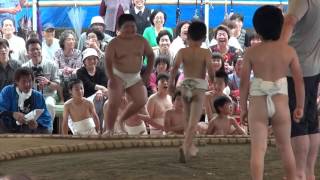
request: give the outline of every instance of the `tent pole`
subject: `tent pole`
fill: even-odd
[[[209,40],[209,8],[210,4],[206,2],[209,2],[209,0],[205,0],[204,3],[205,1],[205,8],[204,17],[204,21],[207,27],[207,40]]]
[[[32,3],[32,30],[36,32],[37,30],[37,5],[36,7],[37,0],[33,0]]]

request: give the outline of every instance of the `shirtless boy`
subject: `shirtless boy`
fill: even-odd
[[[62,132],[65,135],[69,134],[68,133],[68,121],[69,115],[74,123],[72,123],[74,135],[98,135],[100,125],[98,116],[96,113],[94,106],[92,102],[83,97],[84,95],[84,90],[82,81],[79,79],[71,79],[69,83],[69,90],[72,96],[72,98],[66,102],[65,102],[64,106]]]
[[[174,92],[175,87],[175,83],[174,83],[176,75],[181,64],[183,64],[183,70],[185,78],[181,84],[181,88],[184,106],[184,111],[186,120],[185,137],[182,146],[179,150],[180,154],[179,162],[185,163],[188,157],[197,155],[198,150],[193,143],[192,140],[196,130],[197,123],[199,120],[202,113],[202,108],[206,91],[208,87],[208,83],[206,79],[206,70],[208,70],[210,80],[214,79],[213,78],[214,74],[211,57],[211,53],[209,49],[204,49],[200,47],[202,43],[206,37],[206,26],[204,23],[195,21],[190,24],[188,31],[188,41],[189,47],[184,48],[180,49],[176,56],[175,62],[171,71],[169,83],[170,87],[170,92]]]
[[[248,114],[249,125],[251,137],[251,175],[254,180],[263,180],[264,158],[267,147],[268,125],[270,119],[276,141],[283,163],[286,176],[288,180],[296,180],[296,171],[295,160],[292,149],[290,139],[291,128],[290,113],[288,105],[287,86],[287,81],[286,77],[289,70],[291,71],[294,82],[297,103],[293,115],[294,119],[298,122],[303,115],[304,101],[305,94],[304,89],[304,83],[297,55],[294,49],[281,41],[279,39],[283,22],[283,16],[281,10],[273,6],[261,6],[255,13],[253,19],[253,23],[256,31],[263,39],[261,43],[247,49],[244,59],[241,77],[240,88],[240,98],[241,118],[242,122]],[[251,85],[249,82],[251,70],[253,70],[254,76],[251,81]],[[248,95],[250,95],[249,110],[247,110],[247,105]]]
[[[167,135],[168,134],[183,134],[185,125],[184,116],[183,103],[182,98],[181,91],[177,90],[173,96],[172,98],[173,104],[173,109],[168,110],[165,114],[164,122],[165,121],[164,129]]]
[[[244,129],[240,127],[240,126],[236,121],[235,119],[231,117],[232,113],[232,108],[233,108],[231,99],[228,97],[224,96],[220,96],[215,99],[214,103],[213,103],[215,108],[218,115],[209,122],[208,131],[207,129],[207,134],[214,135],[232,135],[236,134],[245,135],[246,133]]]
[[[147,91],[144,83],[147,84],[154,64],[154,55],[152,49],[147,41],[142,37],[136,33],[137,29],[135,19],[131,14],[123,14],[118,18],[118,23],[120,34],[110,42],[107,48],[105,57],[106,63],[106,72],[109,79],[108,85],[109,91],[109,104],[106,111],[105,121],[106,129],[104,135],[113,135],[114,125],[117,117],[121,99],[125,90],[132,100],[124,110],[124,112],[118,117],[121,124],[123,121],[139,111],[147,102]],[[148,60],[144,74],[140,77],[140,72],[142,64],[142,56],[146,56]]]
[[[148,121],[146,121],[150,126],[150,134],[153,135],[162,135],[164,131],[164,120],[166,111],[172,108],[172,102],[171,97],[168,92],[168,84],[169,76],[168,74],[160,73],[157,77],[157,87],[158,91],[154,94],[149,97],[147,104],[147,110],[151,119]]]

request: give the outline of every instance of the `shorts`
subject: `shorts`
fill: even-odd
[[[317,74],[319,75],[308,77],[304,77],[305,91],[305,96],[304,115],[300,122],[296,123],[293,119],[293,112],[295,108],[296,104],[296,98],[295,94],[293,78],[289,77],[287,78],[288,82],[288,88],[289,106],[291,114],[292,129],[291,130],[291,137],[301,136],[306,135],[319,133],[319,122],[317,112],[317,95],[319,82],[320,78],[320,74]]]

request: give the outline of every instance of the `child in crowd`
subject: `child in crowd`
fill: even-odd
[[[147,103],[147,110],[151,119],[148,121],[146,121],[150,126],[150,134],[153,135],[162,135],[164,131],[164,120],[166,111],[172,108],[172,102],[171,97],[168,92],[168,84],[169,76],[170,75],[161,73],[162,74],[158,74],[157,79],[157,86],[158,92],[150,96]]]
[[[271,121],[272,128],[284,167],[287,180],[293,180],[297,179],[296,172],[295,158],[293,152],[290,139],[291,127],[290,113],[288,104],[287,74],[290,69],[294,82],[296,97],[296,106],[292,116],[298,123],[303,115],[305,91],[304,90],[304,83],[297,55],[294,49],[279,40],[283,23],[283,16],[281,10],[274,6],[262,6],[254,13],[253,22],[256,31],[262,38],[262,42],[246,50],[242,69],[240,87],[240,96],[241,118],[242,122],[248,116],[249,125],[251,137],[251,175],[253,180],[263,180],[264,158],[267,147],[268,125]],[[253,70],[254,76],[250,83],[250,78],[251,70]],[[247,101],[250,94],[249,110],[247,110]]]
[[[218,115],[214,118],[210,120],[207,132],[207,134],[214,135],[231,135],[236,134],[245,135],[246,133],[244,129],[240,127],[240,126],[236,121],[234,118],[230,117],[232,114],[232,109],[233,107],[232,102],[230,98],[225,96],[220,96],[215,99],[214,103],[213,103]]]
[[[68,121],[69,115],[73,122],[72,127],[74,135],[98,135],[100,125],[98,116],[96,113],[94,106],[92,102],[83,97],[84,95],[84,90],[82,80],[74,78],[76,79],[70,79],[69,83],[68,88],[71,94],[72,98],[65,102],[64,106],[62,132],[64,135],[68,134]]]
[[[212,80],[214,76],[214,72],[212,66],[211,53],[209,49],[204,49],[200,47],[202,43],[206,37],[206,26],[203,22],[195,21],[190,24],[188,31],[188,47],[180,49],[176,56],[175,62],[171,71],[169,83],[170,88],[170,92],[174,92],[175,88],[175,79],[176,75],[181,64],[183,65],[184,79],[181,85],[181,89],[184,105],[184,115],[186,119],[185,137],[182,145],[179,150],[180,155],[179,162],[185,163],[189,156],[197,156],[198,150],[192,141],[194,135],[196,130],[197,124],[199,120],[202,113],[202,108],[206,90],[208,89],[208,83],[206,79],[206,71],[208,71],[210,80]]]
[[[185,125],[184,116],[183,103],[181,91],[177,90],[173,96],[172,98],[173,104],[173,109],[168,110],[165,114],[165,122],[164,129],[167,135],[168,134],[183,134]]]
[[[228,96],[225,92],[224,94],[224,90],[227,86],[228,82],[228,75],[223,71],[219,71],[215,73],[215,77],[213,83],[213,88],[212,90],[205,93],[205,97],[204,104],[205,110],[208,120],[210,120],[214,118],[216,114],[216,110],[213,105],[213,103],[216,97],[223,96]]]
[[[108,82],[108,90],[109,103],[106,112],[105,132],[104,135],[108,136],[113,135],[114,129],[114,125],[117,119],[118,118],[121,124],[127,119],[138,112],[147,102],[147,91],[144,84],[147,84],[154,65],[154,56],[153,51],[148,42],[144,38],[137,34],[137,29],[134,16],[127,14],[122,14],[118,19],[119,35],[113,39],[111,41],[107,47],[105,58],[106,62],[106,70],[109,81]],[[128,94],[132,100],[125,108],[122,114],[118,117],[118,113],[121,97],[123,96],[124,92]],[[148,60],[147,65],[141,77],[140,73],[142,64],[142,56],[146,56]]]

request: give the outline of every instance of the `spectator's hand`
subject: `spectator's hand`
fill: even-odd
[[[30,129],[36,129],[38,127],[38,123],[34,120],[32,120],[28,122],[28,125]]]
[[[101,101],[104,97],[102,92],[100,91],[102,90],[98,90],[96,93],[95,99],[98,101]]]
[[[294,112],[293,113],[293,118],[296,123],[299,123],[302,117],[303,117],[303,112],[304,114],[303,109],[304,108],[295,108]]]
[[[21,124],[24,124],[25,122],[25,118],[23,113],[19,112],[13,112],[13,118]]]
[[[248,111],[246,110],[242,110],[240,114],[240,121],[242,125],[247,125],[248,123]]]
[[[63,72],[64,75],[68,75],[72,74],[73,70],[73,69],[68,67],[64,67]]]

